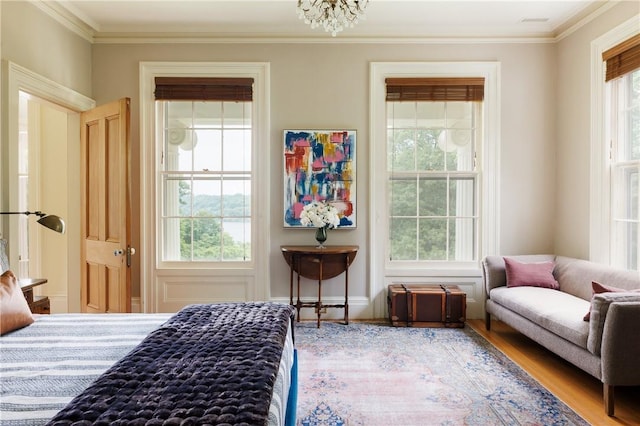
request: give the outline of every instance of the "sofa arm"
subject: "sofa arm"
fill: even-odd
[[[486,298],[489,298],[490,291],[494,288],[506,285],[506,280],[505,263],[502,256],[487,256],[482,260],[483,276],[483,281]]]
[[[640,358],[640,300],[636,301],[617,301],[611,304],[607,313],[603,331],[601,350],[602,382],[609,385],[640,385],[640,370],[637,365]]]
[[[616,293],[608,292],[594,295],[591,302],[589,332],[587,343],[587,349],[593,354],[597,356],[602,356],[602,351],[604,347],[603,341],[606,334],[609,339],[619,336],[623,339],[630,339],[637,336],[640,329],[635,326],[640,322],[640,294],[633,292],[624,292]],[[628,322],[616,321],[613,318],[609,318],[609,312],[612,306],[620,303],[631,303],[637,305],[636,310],[637,320]],[[605,329],[609,330],[605,335]]]

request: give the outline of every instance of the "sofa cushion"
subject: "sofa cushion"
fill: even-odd
[[[619,288],[611,286],[606,286],[594,281],[593,280],[592,287],[593,295],[598,294],[609,292],[625,292],[630,291],[628,290]],[[590,319],[591,309],[584,317],[584,321],[589,321]],[[640,289],[631,290],[633,292],[640,292]]]
[[[600,356],[601,350],[602,337],[607,313],[611,304],[617,302],[636,302],[640,303],[640,294],[636,292],[607,292],[594,295],[591,305],[591,319],[589,323],[589,333],[587,345],[588,350],[595,355]]]
[[[506,281],[507,287],[530,286],[550,288],[555,289],[559,288],[559,284],[553,276],[554,262],[550,261],[541,262],[525,263],[506,257],[504,259],[505,263]]]
[[[513,311],[555,334],[581,347],[586,349],[589,330],[589,324],[583,321],[584,311],[589,308],[589,302],[563,292],[547,288],[522,286],[524,287],[501,287],[491,290],[490,295],[491,300]]]
[[[636,271],[630,271],[614,268],[609,266],[588,261],[560,256],[557,256],[555,260],[556,265],[554,271],[554,275],[560,285],[560,290],[590,301],[592,297],[592,282],[595,281],[606,286],[613,286],[624,289],[631,290],[640,288],[640,274]]]
[[[9,332],[32,324],[34,320],[27,302],[15,276],[11,270],[6,270],[0,277],[0,336]]]

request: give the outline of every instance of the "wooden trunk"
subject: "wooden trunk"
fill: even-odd
[[[463,327],[466,319],[466,294],[454,285],[420,284],[390,284],[388,288],[388,307],[390,320],[393,326],[419,327]]]

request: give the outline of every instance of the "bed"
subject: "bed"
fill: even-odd
[[[235,303],[192,305],[175,314],[59,314],[35,316],[34,324],[0,336],[0,425],[138,424],[220,424],[295,425],[297,365],[292,324],[294,309],[284,303]]]

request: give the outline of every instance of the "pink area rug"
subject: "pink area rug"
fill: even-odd
[[[347,326],[326,321],[318,330],[314,322],[296,324],[295,335],[299,366],[299,390],[297,412],[297,424],[301,426],[335,426],[348,425],[379,426],[474,425],[588,425],[585,421],[480,336],[468,327],[461,329],[437,329],[397,328],[384,324],[353,323]]]

